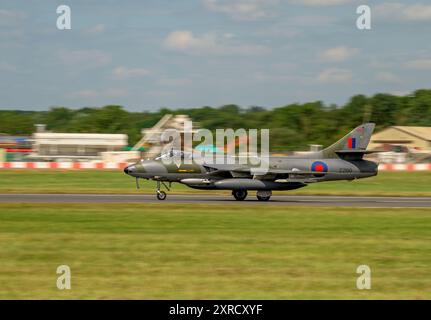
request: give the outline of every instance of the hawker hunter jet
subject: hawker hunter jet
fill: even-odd
[[[378,166],[375,162],[364,160],[362,156],[371,152],[366,149],[375,126],[375,123],[367,123],[359,126],[334,144],[320,151],[311,152],[293,156],[269,156],[267,168],[264,172],[257,170],[254,166],[241,164],[219,164],[196,162],[192,159],[188,163],[166,164],[166,158],[180,156],[180,160],[193,156],[180,151],[173,150],[153,160],[142,160],[123,169],[125,173],[136,178],[136,183],[139,188],[138,178],[155,180],[157,185],[156,193],[159,200],[163,200],[167,197],[165,192],[160,190],[162,184],[168,191],[172,182],[178,182],[195,189],[216,190],[231,190],[234,198],[240,201],[246,199],[248,191],[255,190],[258,201],[266,201],[270,199],[273,190],[292,190],[304,187],[312,183],[341,180],[351,181],[357,179],[375,176],[378,172]]]

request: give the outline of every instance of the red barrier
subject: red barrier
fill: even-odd
[[[117,170],[121,170],[131,163],[121,162],[115,163],[93,162],[0,162],[0,168],[7,169],[75,169],[73,170],[89,169],[104,170],[102,169]],[[421,164],[413,164],[379,164],[379,171],[406,171],[410,172],[417,171],[431,171],[431,163]]]

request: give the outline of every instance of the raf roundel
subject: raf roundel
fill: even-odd
[[[317,176],[323,176],[324,173],[328,172],[328,168],[327,164],[321,161],[316,161],[314,162],[313,162],[311,167],[311,171],[315,172],[314,175]]]

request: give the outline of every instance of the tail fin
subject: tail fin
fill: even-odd
[[[360,155],[361,159],[369,143],[370,139],[375,127],[375,123],[366,123],[357,127],[348,134],[341,139],[325,149],[321,151],[324,158],[333,158],[339,156],[343,154],[355,154]]]

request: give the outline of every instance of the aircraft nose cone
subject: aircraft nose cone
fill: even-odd
[[[131,166],[128,166],[125,168],[124,169],[125,174],[130,174],[134,172],[135,170],[136,172],[136,167],[133,165],[129,165]]]

